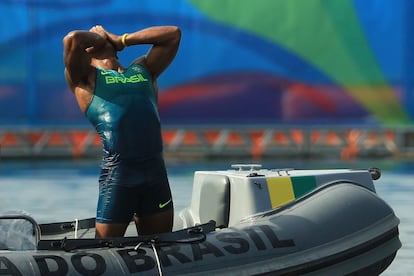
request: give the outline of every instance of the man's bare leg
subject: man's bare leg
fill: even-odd
[[[135,222],[137,229],[138,235],[148,235],[168,232],[172,231],[173,224],[174,208],[166,211],[148,216],[139,218],[135,217]]]
[[[96,228],[95,237],[98,238],[121,237],[123,237],[127,228],[128,224],[108,224],[96,223]]]

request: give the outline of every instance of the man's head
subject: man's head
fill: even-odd
[[[102,47],[98,49],[94,49],[92,48],[87,50],[92,60],[91,59],[92,64],[98,65],[102,62],[108,63],[108,61],[113,61],[110,63],[114,63],[118,64],[117,59],[118,61],[117,51],[115,45],[109,40],[107,35],[103,27],[99,25],[92,27],[89,31],[96,33],[102,37],[105,41],[105,43]]]

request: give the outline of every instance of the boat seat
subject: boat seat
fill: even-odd
[[[36,221],[30,216],[26,214],[22,213],[12,213],[8,214],[0,214],[0,250],[11,250],[15,251],[28,250],[36,250],[37,246],[40,239],[40,228]]]
[[[224,175],[201,175],[195,178],[195,192],[197,196],[193,195],[192,208],[193,212],[197,213],[199,217],[199,223],[206,223],[213,219],[216,223],[217,227],[227,227],[229,222],[230,190],[230,182],[228,177]]]

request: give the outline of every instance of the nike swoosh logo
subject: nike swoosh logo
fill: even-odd
[[[172,200],[171,197],[167,202],[163,203],[159,203],[159,208],[161,209],[168,205]]]

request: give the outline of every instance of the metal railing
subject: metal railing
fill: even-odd
[[[191,156],[200,158],[219,157],[250,157],[254,158],[275,157],[336,157],[344,159],[357,157],[374,156],[399,156],[409,157],[414,156],[414,128],[380,128],[338,127],[324,126],[311,128],[307,127],[250,126],[246,127],[216,126],[182,126],[172,127],[164,127],[163,134],[165,155],[170,156]],[[4,129],[0,129],[0,136],[1,154],[2,158],[13,157],[81,157],[96,156],[101,154],[101,145],[100,138],[93,129]]]

